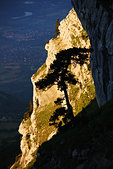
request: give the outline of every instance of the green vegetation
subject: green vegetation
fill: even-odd
[[[76,36],[76,42],[80,43],[80,37],[78,36]]]
[[[72,42],[71,42],[73,45],[74,47],[76,44],[76,37],[72,34],[71,36]]]
[[[76,44],[75,39],[77,38],[73,35],[71,37],[72,39],[72,43],[74,47]]]
[[[72,128],[69,124],[61,129],[57,135],[54,136],[50,141],[43,143],[43,144],[39,149],[40,156],[39,156],[35,165],[35,168],[42,169],[49,169],[49,168],[52,164],[52,159],[55,159],[54,164],[59,164],[59,168],[70,169],[75,169],[75,165],[76,166],[86,161],[86,165],[90,164],[90,162],[97,158],[98,159],[105,156],[107,154],[112,155],[113,153],[113,149],[111,149],[113,142],[113,138],[111,134],[113,130],[113,120],[112,122],[113,116],[113,100],[112,100],[105,105],[100,109],[99,108],[97,104],[96,100],[94,100],[81,112],[75,117],[75,124]],[[83,150],[87,149],[90,151],[89,152],[84,160],[72,157],[72,152],[76,149],[79,153]],[[87,161],[87,157],[88,155],[88,159]]]
[[[72,42],[71,42],[73,45],[74,46],[77,44],[75,43],[80,44],[81,44],[81,39],[85,41],[86,43],[89,38],[87,33],[84,29],[81,31],[81,35],[77,36],[73,34],[71,36]]]
[[[37,115],[37,127],[39,133],[41,133],[37,136],[40,137],[40,145],[47,140],[49,134],[51,134],[51,132],[55,129],[54,126],[49,126],[49,120],[54,111],[58,108],[62,106],[58,105],[57,105],[53,103],[51,103],[41,108],[42,109]]]
[[[75,115],[82,111],[84,107],[85,108],[90,102],[90,101],[94,99],[95,97],[95,87],[93,83],[92,85],[92,81],[91,81],[88,86],[87,85],[84,89],[86,91],[82,92],[79,98],[77,98],[77,93],[78,95],[81,89],[75,86],[76,85],[71,85],[70,88],[69,95],[69,99],[75,101],[75,103],[73,107],[74,111],[74,115]],[[83,88],[82,90],[83,91]]]
[[[60,108],[61,108],[61,106],[62,98],[58,98],[56,102],[55,100],[55,103],[51,103],[41,108],[37,114],[37,118],[36,116],[37,122],[36,121],[37,125],[37,128],[40,134],[40,144],[41,144],[45,141],[46,141],[49,134],[54,130],[54,126],[49,126],[49,125],[51,122],[51,120],[50,120],[53,115],[55,111],[56,110]],[[74,111],[74,115],[78,114],[81,111],[88,105],[93,98],[95,98],[95,88],[93,84],[91,84],[87,86],[87,93],[82,94],[80,98],[77,101],[76,96],[79,91],[79,88],[75,87],[75,85],[71,85],[71,87],[69,95],[69,99],[75,101],[75,106],[73,107]],[[60,122],[60,119],[62,122],[62,118],[58,119],[54,122]],[[44,131],[43,133],[43,137],[42,135],[42,131]],[[63,124],[64,126],[64,123]],[[47,129],[49,130],[46,130]],[[39,138],[39,135],[38,136]]]
[[[37,136],[34,138],[34,142],[40,141],[39,142],[40,147],[44,142],[48,140],[48,136],[53,132],[57,131],[55,127],[57,126],[54,125],[50,126],[50,124],[53,120],[56,124],[56,120],[55,118],[55,122],[54,119],[51,120],[51,116],[52,118],[55,112],[55,116],[61,109],[61,114],[58,114],[57,118],[58,125],[57,127],[63,129],[62,128],[62,126],[64,126],[69,123],[71,119],[72,119],[73,122],[74,117],[73,115],[73,119],[67,116],[71,113],[69,111],[71,106],[70,105],[69,101],[66,97],[68,97],[67,88],[67,84],[71,84],[72,85],[77,83],[78,81],[74,79],[74,76],[68,71],[68,67],[71,63],[71,59],[77,62],[78,64],[83,65],[87,59],[88,55],[87,53],[90,52],[90,49],[80,48],[72,48],[74,49],[70,49],[62,51],[58,54],[56,55],[56,59],[50,67],[51,69],[48,76],[44,71],[46,70],[46,64],[45,64],[34,74],[33,78],[36,78],[37,75],[43,76],[45,77],[35,83],[38,88],[43,90],[49,88],[57,82],[58,87],[61,91],[63,90],[65,94],[66,103],[68,105],[70,106],[65,112],[65,107],[64,109],[62,108],[60,103],[64,98],[56,99],[58,100],[54,102],[44,106],[45,107],[39,107],[37,111],[36,113],[35,111],[35,117],[36,121],[35,122],[37,131],[36,132]],[[31,102],[30,107],[30,108],[24,115],[24,117],[23,124],[27,131],[31,125],[31,121],[30,117],[33,109]],[[68,96],[73,98],[73,102],[78,91],[79,90],[73,87],[72,90],[73,88],[72,94],[68,94],[70,95]],[[29,150],[31,147],[31,143],[30,136],[29,133],[26,137],[27,143]],[[30,161],[28,169],[33,164],[36,158],[36,152],[34,155],[34,161]],[[84,102],[85,102],[82,108],[84,108],[87,104],[86,96],[84,96]],[[16,167],[16,164],[18,169],[20,155],[18,159],[18,156],[15,165]],[[57,113],[56,109],[57,110],[59,111]],[[63,115],[62,117],[62,113],[64,113]],[[83,101],[83,98],[79,98],[82,99]],[[64,117],[65,114],[65,119]]]
[[[77,63],[81,65],[83,65],[86,61],[88,56],[87,52],[89,52],[89,50],[84,48],[71,48],[69,49],[60,51],[62,52],[57,53],[56,58],[50,66],[49,72],[48,73],[45,77],[41,79],[37,82],[35,83],[36,87],[42,90],[48,89],[52,86],[56,84],[59,90],[64,92],[64,99],[66,103],[67,108],[63,107],[56,110],[52,116],[50,120],[52,123],[51,122],[51,126],[52,124],[56,126],[56,119],[58,124],[59,118],[60,115],[62,117],[62,119],[57,126],[62,126],[62,124],[65,124],[71,120],[72,122],[74,117],[73,113],[73,109],[70,103],[69,97],[67,92],[68,84],[72,84],[75,85],[79,81],[75,79],[73,74],[68,70],[68,66],[71,64],[71,60],[73,60]]]
[[[84,41],[86,42],[89,38],[87,32],[83,29],[81,32],[81,36]]]
[[[64,124],[70,124],[69,121],[65,121],[64,115],[68,115],[66,114],[65,113],[65,109],[62,107],[61,106],[62,98],[58,98],[54,103],[50,103],[50,104],[40,108],[42,109],[40,110],[38,110],[36,120],[37,118],[37,125],[38,135],[36,139],[40,138],[40,147],[48,138],[49,134],[51,134],[55,129],[55,127],[59,128],[59,131],[63,129],[61,128],[64,127],[64,129],[66,125]],[[73,82],[73,79],[70,75],[68,80],[67,76],[69,72],[67,70],[69,69],[67,69],[70,65],[71,61],[70,63],[71,58],[68,57],[74,52],[69,51],[69,53],[66,51],[62,51],[61,53],[61,57],[62,56],[60,61],[57,60],[57,56],[56,55],[56,60],[50,67],[49,75],[47,75],[42,79],[34,84],[40,89],[50,88],[54,83],[55,81],[56,83],[57,81],[59,89],[61,87],[62,89],[62,84],[60,80],[58,79],[62,79],[62,77],[58,77],[62,75],[62,71],[64,76],[66,73],[66,75],[64,78],[66,78],[68,84],[70,81],[70,77]],[[95,96],[95,89],[93,84],[91,83],[93,82],[87,82],[87,86],[83,87],[85,88],[79,99],[76,99],[76,97],[79,91],[80,91],[80,87],[76,87],[72,82],[70,85],[69,96],[69,100],[71,100],[75,101],[74,114],[75,115],[76,115],[81,111],[85,112],[84,108],[86,107]],[[80,118],[84,119],[84,113],[80,113]],[[85,62],[81,62],[78,58],[77,63],[80,63],[81,65]],[[57,63],[60,63],[64,65],[57,65]],[[60,53],[58,56],[58,59],[60,59]],[[66,61],[66,57],[67,55],[68,59]],[[60,149],[60,147],[56,147],[58,148],[59,151]],[[63,56],[65,56],[65,60],[64,58]],[[61,72],[60,73],[60,74],[57,73]],[[63,58],[63,62],[62,60]]]

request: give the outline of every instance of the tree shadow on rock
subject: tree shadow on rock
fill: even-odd
[[[64,123],[66,124],[70,119],[73,122],[74,119],[73,110],[69,100],[67,91],[68,85],[68,84],[72,84],[76,85],[77,82],[78,84],[78,80],[74,78],[74,76],[69,70],[69,65],[71,64],[71,60],[75,60],[77,64],[83,65],[83,64],[87,62],[89,52],[91,52],[91,49],[81,48],[74,48],[76,47],[65,50],[62,50],[62,51],[56,54],[56,58],[50,66],[50,68],[47,75],[42,79],[35,83],[36,87],[37,87],[42,90],[46,90],[54,85],[57,85],[58,89],[62,92],[65,100],[66,106],[65,108],[63,107],[56,110],[50,120],[50,124],[59,127],[61,127],[63,122]],[[60,120],[60,118],[61,115],[61,119],[63,120]],[[58,122],[59,120],[60,122]]]

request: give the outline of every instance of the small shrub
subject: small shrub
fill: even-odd
[[[52,39],[55,39],[55,35],[54,36],[53,34]]]
[[[83,29],[81,32],[82,36],[82,39],[86,42],[89,38],[87,32]]]
[[[49,42],[49,40],[47,40],[46,43],[47,45]]]
[[[29,112],[25,112],[24,115],[24,120],[26,120],[30,117]]]
[[[68,123],[70,120],[70,115],[66,109],[64,108],[66,107],[62,107],[57,109],[56,109],[52,116],[51,116],[49,120],[49,124],[50,126],[53,125],[57,128],[59,128],[64,125]]]

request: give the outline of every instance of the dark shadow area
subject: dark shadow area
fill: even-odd
[[[97,0],[96,6],[99,10],[100,5],[101,7],[101,4],[104,8],[105,9],[110,13],[111,13],[112,16],[113,12],[113,11],[111,7],[113,2],[112,0],[106,0],[108,1],[104,0]]]
[[[97,104],[96,100],[93,100],[87,107],[74,118],[74,123],[75,125],[73,126],[69,123],[64,126],[60,128],[59,132],[50,140],[42,144],[38,151],[39,156],[37,157],[37,161],[34,166],[37,169],[50,169],[48,168],[57,169],[74,169],[81,164],[84,164],[84,169],[91,169],[95,166],[97,169],[99,165],[102,169],[104,165],[106,169],[111,169],[113,166],[112,160],[113,148],[112,149],[113,141],[113,120],[112,122],[113,116],[113,100],[110,101],[100,109]]]
[[[61,128],[63,125],[68,123],[71,119],[70,115],[66,109],[64,108],[66,107],[62,107],[57,109],[56,109],[52,116],[51,117],[49,121],[49,124],[50,126],[53,125],[57,128]]]
[[[58,131],[61,132],[61,133],[67,131],[65,130],[69,130],[78,126],[81,125],[81,127],[84,125],[88,124],[91,120],[95,119],[101,111],[101,108],[99,108],[97,103],[96,100],[97,99],[95,99],[91,101],[89,105],[85,108],[83,108],[83,109],[78,115],[74,117],[73,126],[71,122],[70,122],[66,124],[60,128],[59,129]],[[91,108],[92,106],[92,110],[90,110],[92,112],[89,112],[89,106]]]

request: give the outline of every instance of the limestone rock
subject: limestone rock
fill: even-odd
[[[54,85],[50,88],[43,91],[38,89],[35,84],[38,80],[43,78],[47,73],[49,69],[50,65],[54,60],[55,58],[55,54],[62,50],[71,48],[75,46],[75,47],[90,48],[90,43],[89,39],[78,18],[76,13],[73,8],[64,20],[63,19],[60,23],[59,29],[60,33],[57,37],[53,39],[53,38],[47,43],[45,47],[48,52],[48,55],[45,64],[41,66],[41,68],[33,75],[31,79],[33,86],[33,111],[31,115],[28,119],[23,119],[23,120],[19,128],[19,132],[22,136],[21,145],[20,145],[22,153],[22,155],[19,159],[10,169],[14,169],[17,165],[19,169],[23,168],[27,168],[26,169],[32,166],[35,161],[37,157],[37,151],[39,146],[44,142],[52,138],[52,137],[57,131],[55,127],[53,126],[49,126],[49,120],[51,116],[58,106],[55,105],[54,101],[58,98],[63,98],[64,94],[59,90],[58,91],[57,85]],[[78,101],[82,95],[86,94],[88,98],[88,102],[94,98],[94,91],[93,93],[93,97],[89,98],[90,96],[87,86],[93,85],[93,81],[92,79],[91,72],[88,67],[89,65],[89,61],[81,67],[78,65],[73,61],[70,66],[70,70],[79,81],[79,83],[75,86],[68,85],[68,92],[70,103],[72,104],[74,112],[75,111],[81,111],[84,107],[80,106],[79,102],[76,110],[77,103],[77,99]],[[63,102],[61,106],[65,106],[65,102]],[[76,99],[76,107],[75,104],[75,97]],[[88,103],[85,105],[83,106],[86,106]]]
[[[85,39],[83,36],[84,36],[84,30],[80,22],[74,9],[72,9],[69,13],[65,19],[60,22],[59,30],[60,34],[54,40],[53,38],[46,44],[45,48],[48,52],[48,56],[46,60],[47,69],[49,69],[50,65],[53,61],[55,58],[55,54],[56,54],[62,50],[71,48],[77,46],[75,47],[89,48],[90,46],[90,42],[88,38]]]
[[[76,149],[72,151],[72,158],[77,158],[78,154],[77,149]]]

